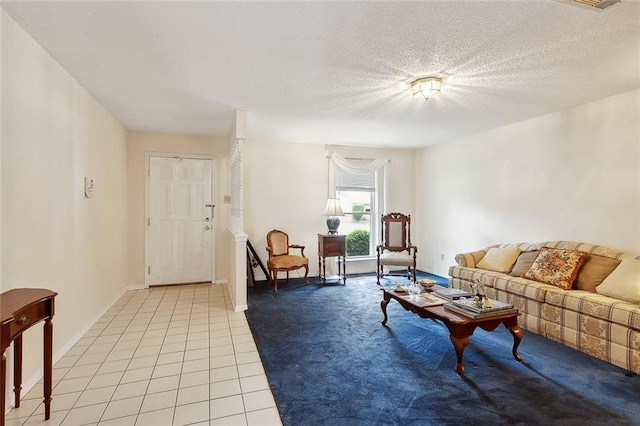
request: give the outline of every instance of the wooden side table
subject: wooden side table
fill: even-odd
[[[9,346],[14,341],[14,382],[15,404],[16,409],[20,406],[20,395],[22,380],[22,332],[44,319],[44,376],[43,380],[45,413],[45,420],[50,419],[50,407],[52,388],[53,331],[52,318],[54,314],[54,299],[57,293],[46,289],[21,288],[10,290],[0,295],[0,350],[1,354],[0,369],[0,426],[4,426],[5,421],[6,363],[5,351]]]
[[[319,277],[325,284],[330,277],[326,277],[326,257],[338,257],[338,281],[342,278],[344,284],[346,284],[346,258],[345,235],[331,234],[318,234],[318,251],[319,273]]]

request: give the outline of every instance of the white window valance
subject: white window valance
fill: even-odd
[[[367,174],[378,170],[386,165],[390,160],[387,158],[373,159],[369,160],[359,159],[348,159],[343,157],[336,153],[331,153],[330,158],[337,166],[350,173],[357,174]]]
[[[388,170],[390,162],[390,158],[376,158],[372,159],[360,158],[346,158],[334,151],[334,147],[330,145],[326,145],[328,164],[328,196],[335,198],[335,179],[333,167],[331,165],[331,161],[339,168],[344,170],[349,173],[364,175],[375,172],[378,204],[377,210],[384,212],[387,210],[388,176]]]

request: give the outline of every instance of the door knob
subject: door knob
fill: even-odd
[[[211,228],[208,224],[206,227],[205,225],[205,230],[210,230]]]

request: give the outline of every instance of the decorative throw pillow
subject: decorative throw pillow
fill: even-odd
[[[521,253],[516,262],[509,275],[516,277],[522,277],[529,269],[535,260],[539,253],[539,250],[535,250],[533,251],[525,252]]]
[[[482,269],[505,273],[510,271],[513,265],[522,251],[518,248],[490,248],[484,257],[478,263],[475,267]]]
[[[574,287],[579,290],[583,290],[592,292],[596,292],[596,287],[601,284],[606,277],[610,275],[613,270],[620,264],[620,260],[614,259],[608,257],[596,255],[590,255],[589,259],[585,261],[577,276]]]
[[[581,252],[574,250],[555,249],[543,247],[530,268],[524,275],[524,277],[530,279],[559,287],[566,290],[570,290],[581,266],[589,255],[585,252]]]
[[[640,303],[640,260],[634,259],[623,259],[616,269],[596,288],[597,293],[634,303]]]

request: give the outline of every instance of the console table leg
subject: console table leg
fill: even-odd
[[[463,353],[465,348],[469,342],[470,338],[468,336],[463,338],[455,336],[451,334],[450,339],[455,349],[457,358],[457,362],[456,369],[457,373],[462,374],[464,373],[463,358]]]
[[[20,408],[20,403],[21,386],[22,374],[22,335],[20,335],[13,341],[14,347],[14,382],[15,408]]]
[[[344,255],[343,257],[342,255],[343,269],[343,284],[346,285],[346,255]]]
[[[326,282],[326,260],[324,256],[322,258],[323,277],[323,281]]]
[[[45,420],[50,419],[50,408],[52,389],[52,371],[53,349],[53,326],[51,318],[46,318],[44,326],[44,376],[43,380],[45,413]]]

